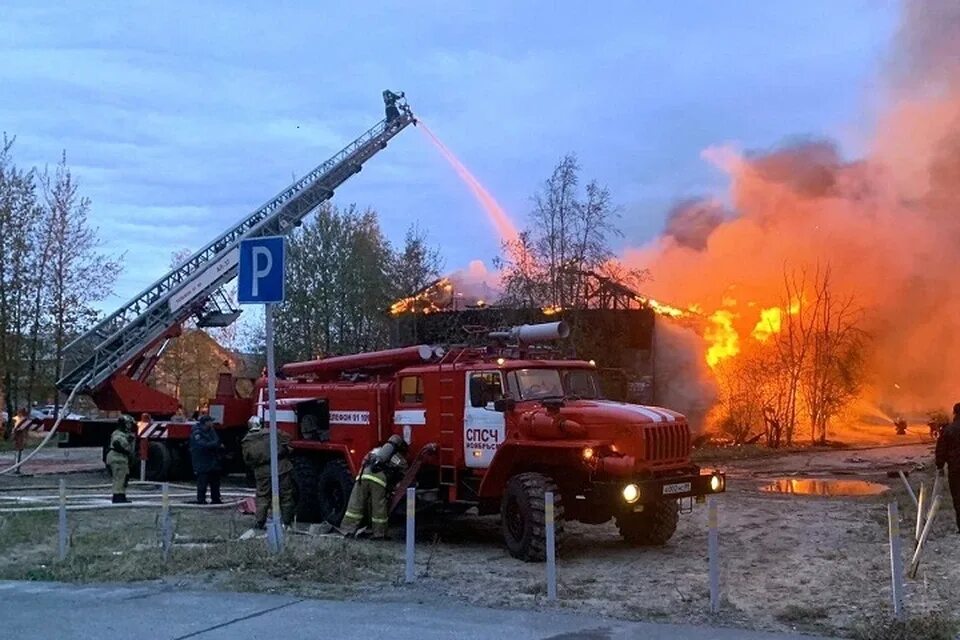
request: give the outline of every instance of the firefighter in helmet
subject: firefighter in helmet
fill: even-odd
[[[936,444],[935,455],[935,465],[940,476],[946,475],[951,493],[955,511],[958,533],[960,533],[960,402],[953,406],[953,421],[941,430]]]
[[[106,462],[110,469],[113,478],[112,491],[112,503],[125,503],[129,502],[125,495],[129,477],[131,463],[134,457],[135,451],[134,445],[136,424],[131,416],[124,414],[118,418],[117,425],[110,438],[109,447],[106,457]]]
[[[386,539],[388,524],[388,504],[393,488],[406,471],[407,462],[404,456],[407,450],[407,444],[400,435],[392,435],[384,444],[370,451],[362,461],[360,475],[355,482],[341,526],[341,531],[348,536],[356,534],[365,516],[369,513],[373,539]]]
[[[269,431],[264,429],[262,419],[258,416],[253,416],[248,421],[248,431],[241,442],[243,459],[246,466],[253,471],[256,484],[256,515],[255,528],[265,529],[267,516],[271,508],[272,496],[270,458],[270,444]],[[278,460],[279,494],[282,524],[288,526],[292,523],[296,505],[292,475],[293,465],[289,458],[292,452],[289,435],[281,431],[278,435]]]
[[[401,99],[405,97],[403,91],[398,94],[386,89],[382,94],[385,105],[385,114],[387,122],[391,122],[400,116],[400,111],[396,104]]]

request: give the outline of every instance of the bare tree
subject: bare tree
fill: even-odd
[[[33,324],[29,310],[30,292],[35,283],[31,276],[33,259],[36,249],[36,222],[40,214],[33,171],[22,170],[13,163],[11,152],[15,139],[4,136],[0,148],[0,348],[0,377],[8,413],[13,416],[15,408],[25,400],[24,387],[31,386],[25,380],[26,345],[29,341],[29,328]]]
[[[810,361],[804,375],[803,386],[805,403],[810,419],[811,439],[814,443],[826,444],[829,420],[845,407],[861,390],[864,374],[864,359],[867,336],[861,327],[863,310],[857,306],[852,296],[838,297],[833,288],[829,264],[822,272],[818,269],[813,286],[813,301],[811,310]]]
[[[67,342],[95,319],[98,313],[92,305],[108,296],[122,268],[121,258],[113,258],[102,253],[100,249],[102,243],[97,234],[97,229],[89,225],[90,199],[79,196],[78,187],[67,165],[65,152],[52,175],[45,173],[43,181],[46,210],[47,240],[50,244],[48,292],[47,296],[53,341],[55,370],[60,373],[63,349]]]
[[[504,244],[504,257],[496,263],[504,273],[505,297],[528,306],[553,306],[564,308],[583,305],[586,292],[585,272],[598,270],[613,257],[609,242],[611,237],[621,234],[613,224],[618,214],[607,188],[594,181],[589,182],[580,194],[580,167],[575,155],[569,154],[561,159],[539,192],[533,196],[532,227],[520,234],[517,240]]]

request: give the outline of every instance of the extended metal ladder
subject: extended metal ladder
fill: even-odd
[[[222,289],[238,272],[240,240],[252,237],[289,234],[315,208],[333,195],[335,189],[362,168],[363,163],[387,146],[387,142],[407,126],[417,122],[405,101],[399,101],[394,112],[364,133],[331,158],[308,173],[161,278],[65,348],[63,375],[56,385],[62,392],[69,392],[82,382],[81,392],[91,392],[136,360],[140,354],[175,334],[181,323],[195,315],[202,326],[227,326],[235,320],[240,312],[231,307]]]

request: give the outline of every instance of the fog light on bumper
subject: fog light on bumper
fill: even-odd
[[[709,484],[710,491],[715,493],[720,492],[723,488],[723,478],[717,474],[713,474],[710,479]]]
[[[639,487],[635,484],[628,484],[623,488],[622,493],[623,498],[627,503],[632,504],[638,501],[640,496]]]

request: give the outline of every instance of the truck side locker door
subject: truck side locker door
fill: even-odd
[[[503,397],[504,382],[501,371],[486,371],[466,372],[464,419],[464,458],[466,468],[489,468],[497,449],[506,437],[505,414],[494,410],[494,400]]]

